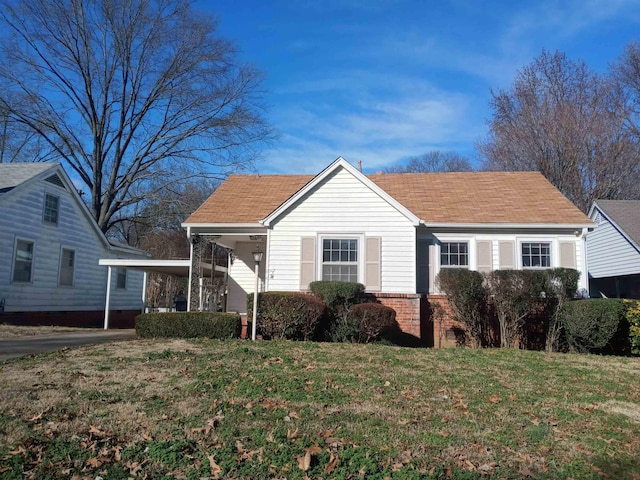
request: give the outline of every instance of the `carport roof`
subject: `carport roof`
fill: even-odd
[[[149,272],[163,273],[180,277],[189,277],[190,259],[160,260],[136,259],[100,259],[98,265],[124,268],[134,270],[139,270]],[[208,276],[211,274],[211,263],[202,263],[203,271],[203,275]],[[224,267],[216,265],[215,272],[224,272],[228,269]]]

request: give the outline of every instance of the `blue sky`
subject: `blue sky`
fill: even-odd
[[[487,135],[491,89],[509,88],[518,69],[532,61],[543,49],[564,51],[570,58],[585,60],[594,70],[603,71],[622,54],[624,47],[632,40],[640,41],[640,2],[636,0],[580,1],[468,1],[353,0],[319,1],[197,0],[195,6],[218,17],[220,35],[235,41],[242,61],[253,63],[266,74],[264,99],[269,106],[267,117],[279,134],[278,140],[265,149],[256,170],[260,173],[317,173],[340,155],[355,165],[361,159],[366,172],[374,172],[434,149],[457,151],[476,162],[475,144]]]

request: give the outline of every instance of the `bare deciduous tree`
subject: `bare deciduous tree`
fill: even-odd
[[[538,170],[581,209],[586,212],[594,200],[600,198],[629,198],[640,179],[638,145],[626,127],[627,112],[622,92],[610,78],[593,74],[584,62],[570,60],[562,53],[545,52],[518,73],[511,89],[492,92],[493,117],[490,121],[490,134],[488,139],[478,146],[485,159],[484,168],[491,170]]]
[[[239,64],[232,43],[216,36],[216,23],[201,12],[194,11],[188,0],[0,0],[0,26],[4,31],[0,64],[0,107],[7,112],[10,120],[36,134],[86,184],[90,194],[89,208],[103,232],[129,216],[131,207],[179,177],[186,178],[203,175],[222,175],[252,161],[256,145],[271,137],[271,131],[264,119],[260,99],[261,74],[252,67]]]
[[[450,152],[438,150],[432,150],[418,157],[411,158],[406,165],[395,166],[385,169],[385,173],[419,173],[442,172],[460,172],[473,171],[474,169],[469,160],[455,152]]]

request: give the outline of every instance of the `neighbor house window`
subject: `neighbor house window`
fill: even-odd
[[[44,212],[44,222],[49,224],[58,225],[59,210],[60,198],[57,196],[46,193],[45,195]]]
[[[522,244],[522,264],[523,268],[548,268],[551,266],[550,251],[550,243],[546,242],[527,242]]]
[[[59,285],[64,286],[72,286],[73,284],[74,273],[75,257],[75,251],[68,249],[62,249],[61,258],[59,278]]]
[[[34,247],[34,242],[32,241],[17,239],[16,241],[14,261],[13,276],[13,282],[31,282],[32,278],[33,257]]]
[[[323,239],[322,266],[322,280],[329,281],[335,281],[358,282],[358,239]]]
[[[125,289],[126,287],[127,273],[126,269],[122,268],[117,268],[116,273],[116,288],[121,289]]]
[[[453,267],[458,268],[468,268],[469,264],[468,243],[464,242],[445,242],[441,244],[440,267],[451,268]]]

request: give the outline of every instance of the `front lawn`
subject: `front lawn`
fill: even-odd
[[[0,364],[0,478],[74,478],[78,479],[199,478],[493,478],[640,478],[640,459],[640,359],[553,354],[518,350],[411,349],[373,345],[230,341],[140,340],[71,350]]]

